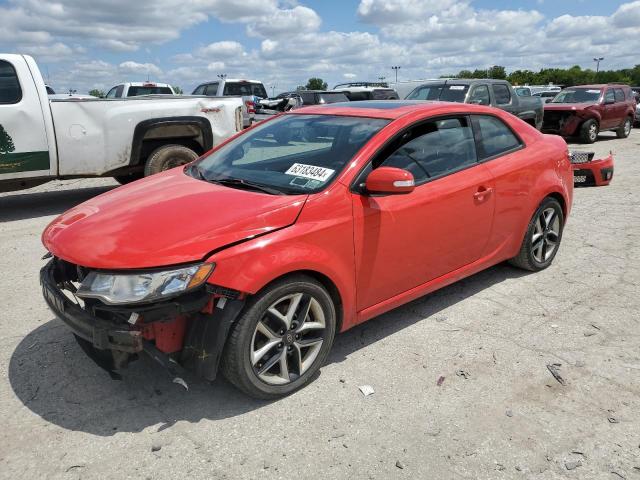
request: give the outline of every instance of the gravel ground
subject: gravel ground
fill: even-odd
[[[606,133],[594,147],[573,146],[603,155],[611,149],[616,155],[615,176],[611,187],[576,189],[574,207],[555,264],[543,273],[529,274],[500,265],[366,323],[338,337],[328,362],[308,388],[275,403],[249,400],[221,379],[210,385],[190,378],[187,392],[144,359],[131,365],[122,382],[113,381],[84,355],[62,323],[54,318],[42,299],[37,279],[43,253],[39,234],[55,214],[116,185],[105,179],[54,182],[31,190],[0,195],[0,221],[2,313],[0,323],[0,478],[207,478],[360,478],[487,479],[520,478],[640,479],[640,202],[637,189],[640,184],[640,130],[634,130],[630,139],[620,140]],[[554,363],[565,384],[556,381],[546,366]],[[376,392],[366,398],[357,387],[370,384]]]

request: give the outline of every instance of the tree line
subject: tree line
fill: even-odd
[[[618,82],[640,87],[640,65],[630,68],[615,70],[602,70],[598,72],[591,69],[583,69],[577,65],[570,68],[545,68],[535,72],[531,70],[517,70],[507,73],[504,66],[493,66],[487,69],[464,70],[452,75],[442,75],[441,78],[483,78],[504,79],[515,85],[545,85],[551,83],[566,86],[570,86],[586,84],[609,83]]]

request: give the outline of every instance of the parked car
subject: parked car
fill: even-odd
[[[635,120],[634,125],[637,126],[635,127],[640,126],[640,103],[638,103],[636,104],[635,115]]]
[[[29,56],[10,54],[0,54],[0,192],[32,187],[54,179],[103,176],[112,176],[122,183],[165,170],[170,167],[189,162],[240,130],[242,104],[240,99],[208,99],[171,96],[161,99],[138,97],[115,99],[88,98],[49,99],[42,77],[34,60]]]
[[[399,97],[396,91],[389,87],[384,83],[360,82],[350,82],[348,83],[338,84],[333,89],[334,92],[341,92],[351,101],[376,100],[397,100]]]
[[[585,143],[595,143],[600,131],[615,131],[619,138],[625,138],[629,136],[635,117],[636,106],[631,90],[628,86],[619,84],[578,85],[562,91],[550,102],[544,106],[544,119],[543,132],[557,134],[567,137],[577,136]]]
[[[542,92],[538,92],[533,94],[533,96],[538,97],[542,99],[544,103],[548,103],[552,101],[558,94],[560,92],[556,91],[546,91]]]
[[[226,97],[230,96],[241,97],[244,103],[243,114],[243,126],[246,128],[252,125],[255,119],[256,111],[256,103],[258,99],[264,99],[268,97],[266,90],[262,82],[256,80],[234,79],[229,79],[225,78],[197,85],[191,95],[204,95],[214,97]]]
[[[436,100],[494,106],[513,114],[538,129],[542,127],[543,115],[543,103],[538,97],[520,97],[516,95],[510,83],[504,80],[484,79],[448,79],[429,82],[414,89],[405,99],[410,100]]]
[[[513,89],[516,94],[517,95],[523,97],[528,97],[532,96],[532,92],[530,87],[526,86],[513,86]]]
[[[106,93],[106,98],[122,98],[147,95],[176,95],[171,85],[164,83],[146,82],[129,82],[120,84],[113,87]]]
[[[40,271],[45,302],[74,333],[87,352],[113,373],[144,351],[175,370],[180,363],[212,381],[219,371],[242,391],[259,398],[277,398],[308,384],[327,357],[335,334],[460,279],[508,259],[518,267],[537,272],[548,267],[556,255],[572,202],[573,176],[566,143],[561,137],[544,135],[507,112],[485,106],[442,103],[370,101],[307,107],[286,112],[247,130],[186,167],[177,168],[93,198],[59,216],[43,231],[43,244],[53,257]]]
[[[596,152],[572,151],[570,157],[574,174],[574,186],[602,186],[609,185],[613,177],[614,169],[614,162],[612,152],[608,157],[600,159],[594,159]]]
[[[342,102],[346,102],[350,99],[342,92],[316,90],[297,90],[299,91],[285,92],[280,94],[275,98],[282,99],[287,99],[293,97],[299,97],[301,101],[300,106],[318,105]]]

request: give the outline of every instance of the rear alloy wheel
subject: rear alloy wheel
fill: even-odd
[[[160,147],[153,151],[146,162],[144,172],[145,176],[156,174],[166,170],[190,163],[198,158],[198,154],[189,148],[182,145],[171,144]]]
[[[597,140],[599,129],[597,122],[592,119],[584,122],[580,129],[580,137],[583,143],[593,144]]]
[[[547,268],[552,262],[558,250],[561,241],[564,223],[563,209],[555,198],[547,197],[539,207],[530,222],[518,255],[510,260],[511,264],[530,271],[538,271]]]
[[[257,398],[270,399],[286,395],[306,384],[323,363],[331,347],[335,331],[335,309],[332,299],[322,285],[309,278],[301,276],[291,278],[273,285],[253,299],[233,328],[226,346],[221,369],[230,382],[249,395]]]
[[[631,118],[627,117],[624,122],[623,125],[616,130],[616,134],[618,138],[627,138],[630,134],[632,127],[632,122]]]

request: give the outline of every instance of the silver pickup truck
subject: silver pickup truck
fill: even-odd
[[[34,59],[28,56],[13,54],[0,54],[0,192],[33,187],[54,179],[105,176],[110,176],[124,183],[189,162],[242,129],[242,99],[238,97],[220,98],[164,95],[109,99],[86,98],[49,99],[44,81]]]
[[[542,100],[538,97],[518,97],[509,82],[505,80],[485,79],[443,79],[426,82],[417,87],[406,96],[406,100],[430,100],[480,104],[493,106],[509,112],[540,130],[542,126],[544,109]]]

